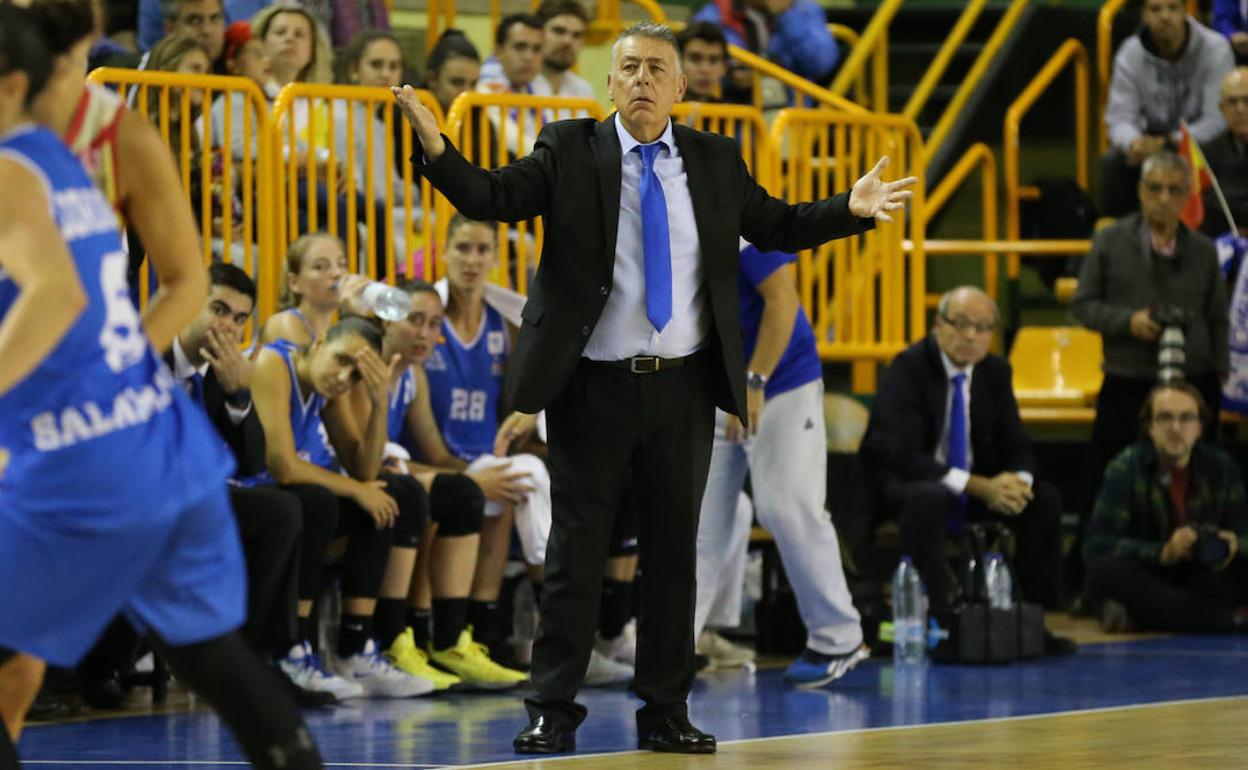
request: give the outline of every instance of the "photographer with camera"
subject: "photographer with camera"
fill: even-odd
[[[1248,514],[1243,483],[1236,461],[1225,451],[1201,439],[1203,427],[1212,418],[1198,390],[1183,382],[1155,386],[1139,417],[1141,440],[1118,455],[1107,469],[1088,529],[1084,552],[1088,568],[1088,595],[1101,603],[1102,628],[1109,633],[1141,628],[1194,633],[1248,632],[1248,565],[1242,555],[1248,544]]]
[[[1143,163],[1138,193],[1142,209],[1097,232],[1091,251],[1082,266],[1071,312],[1080,324],[1102,334],[1104,381],[1098,397],[1083,504],[1079,506],[1085,520],[1108,462],[1135,440],[1135,420],[1152,387],[1164,376],[1172,380],[1178,372],[1198,390],[1215,411],[1215,418],[1206,428],[1207,439],[1215,438],[1220,385],[1229,367],[1228,300],[1214,245],[1205,235],[1188,229],[1179,219],[1192,180],[1188,162],[1170,151],[1152,153]],[[1079,579],[1077,564],[1072,564],[1072,580]],[[1174,365],[1175,353],[1182,354],[1182,365]]]

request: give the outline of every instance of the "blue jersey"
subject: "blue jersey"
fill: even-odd
[[[460,341],[448,319],[443,320],[443,341],[437,345],[425,366],[434,417],[446,445],[453,454],[468,462],[492,451],[499,424],[498,419],[503,380],[509,349],[509,335],[504,319],[496,309],[487,306],[482,324],[474,340]]]
[[[405,369],[397,382],[390,390],[389,397],[387,432],[389,441],[406,446],[408,442],[406,416],[409,408],[416,396],[416,380],[410,367]]]
[[[264,347],[279,354],[286,364],[291,385],[290,408],[290,421],[293,440],[298,458],[324,469],[341,473],[341,467],[320,414],[326,406],[326,399],[314,390],[305,398],[301,391],[293,357],[299,347],[287,340],[279,340]]]
[[[757,288],[770,275],[785,265],[795,261],[795,255],[779,252],[763,252],[751,245],[741,251],[739,256],[740,318],[744,339],[744,353],[747,363],[752,357],[758,338],[765,303]],[[799,306],[790,340],[780,360],[768,380],[765,390],[766,397],[771,398],[821,378],[822,368],[817,352],[813,330],[803,309]]]
[[[129,297],[127,262],[116,214],[60,139],[45,128],[23,127],[0,139],[0,157],[20,162],[44,183],[56,224],[67,245],[88,300],[86,309],[47,357],[28,376],[0,398],[0,455],[8,454],[7,468],[0,473],[0,510],[47,515],[89,513],[91,525],[112,526],[129,520],[173,515],[217,489],[222,489],[235,464],[204,414],[174,382],[172,375],[151,348]],[[0,319],[7,315],[19,295],[19,288],[0,271]]]

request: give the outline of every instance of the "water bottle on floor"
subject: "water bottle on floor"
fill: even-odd
[[[1013,607],[1012,594],[1013,590],[1011,573],[1003,555],[999,552],[989,552],[984,555],[984,573],[985,587],[989,607],[993,609],[1008,610]]]
[[[917,569],[909,556],[903,556],[893,577],[892,588],[894,651],[894,663],[907,665],[920,664],[925,661],[927,644],[926,639],[928,604],[925,588]]]
[[[404,319],[411,313],[411,302],[408,294],[400,288],[393,287],[381,282],[372,282],[364,289],[361,295],[361,301],[380,318],[389,321],[399,321]]]

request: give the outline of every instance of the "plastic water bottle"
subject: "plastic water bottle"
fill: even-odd
[[[903,556],[893,577],[892,588],[894,646],[894,664],[914,665],[923,663],[926,658],[927,639],[926,639],[928,604],[925,588],[917,569],[909,556]]]
[[[984,556],[985,566],[984,572],[985,586],[989,607],[993,609],[1009,610],[1013,607],[1012,594],[1013,590],[1011,573],[1008,565],[1003,556],[1000,552],[989,552]]]
[[[411,312],[411,302],[408,294],[400,288],[393,287],[381,282],[372,282],[363,290],[360,300],[380,318],[389,321],[400,321],[406,318]]]

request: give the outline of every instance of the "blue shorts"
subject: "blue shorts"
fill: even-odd
[[[86,526],[73,526],[73,512],[61,512],[53,521],[15,512],[0,503],[0,642],[1,647],[32,654],[58,666],[73,666],[87,653],[108,623],[120,612],[141,632],[150,632],[174,647],[216,638],[241,626],[246,614],[246,578],[241,546],[227,492],[224,487],[171,515],[110,527],[100,521],[80,521]]]

